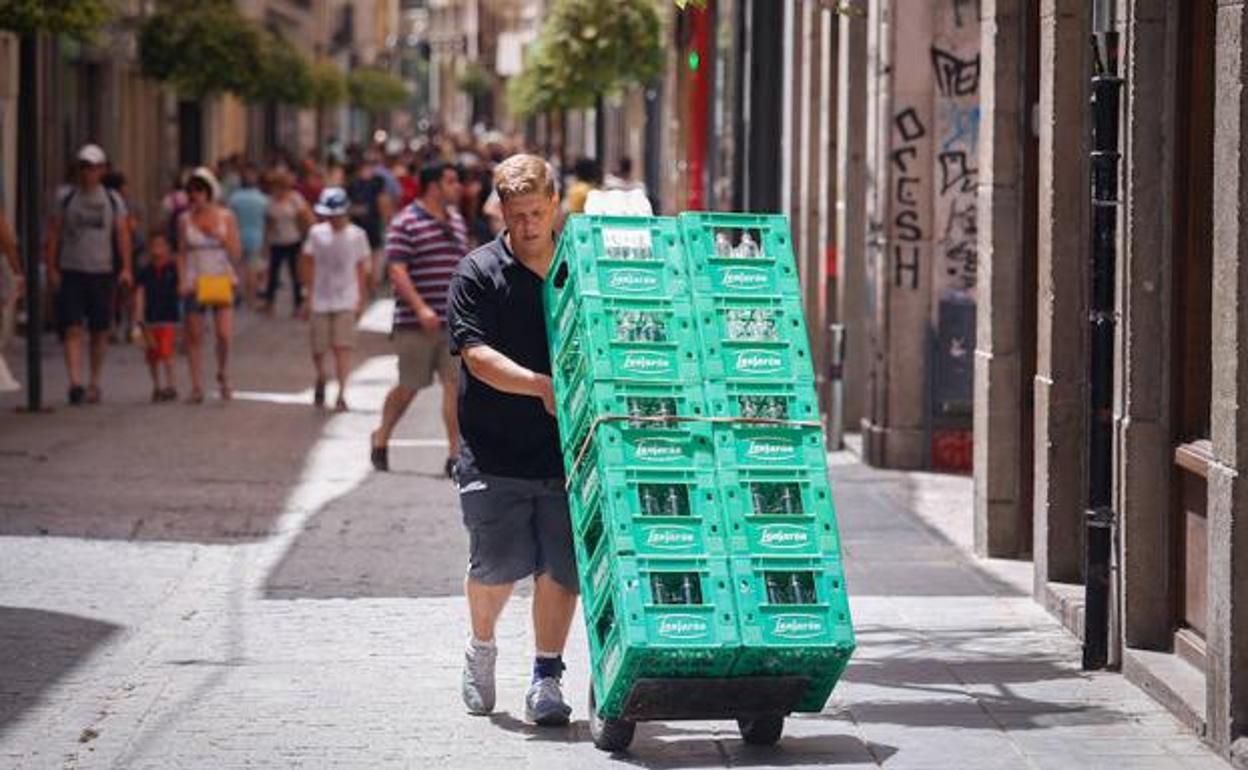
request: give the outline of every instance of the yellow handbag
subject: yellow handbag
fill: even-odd
[[[233,304],[233,285],[230,275],[201,275],[196,277],[195,296],[198,305],[212,307],[225,307]]]

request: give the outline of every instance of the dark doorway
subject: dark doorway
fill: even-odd
[[[202,165],[203,159],[203,140],[202,107],[198,101],[185,100],[178,102],[179,158],[179,166],[184,167],[193,167]]]
[[[1175,651],[1203,669],[1207,617],[1206,588],[1207,564],[1207,471],[1210,459],[1212,231],[1212,189],[1208,182],[1213,176],[1214,61],[1215,11],[1213,2],[1179,3],[1176,108],[1173,283],[1172,440],[1174,447],[1172,570],[1174,593]]]

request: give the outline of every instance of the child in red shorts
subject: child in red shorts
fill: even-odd
[[[153,384],[152,402],[172,401],[177,399],[175,356],[176,329],[181,320],[180,282],[176,263],[172,257],[167,235],[159,228],[150,233],[147,245],[150,261],[140,272],[136,280],[136,299],[135,316],[139,318],[144,338],[146,357]],[[165,386],[161,386],[161,373],[163,369]]]

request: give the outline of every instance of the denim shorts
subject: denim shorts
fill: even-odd
[[[526,479],[494,476],[472,471],[460,475],[458,480],[463,519],[470,541],[468,575],[482,584],[493,585],[512,583],[530,575],[548,574],[563,587],[576,594],[579,590],[569,510],[563,479]]]

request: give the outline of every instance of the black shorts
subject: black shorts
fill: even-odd
[[[66,271],[61,274],[61,283],[57,298],[57,315],[58,327],[63,332],[70,327],[86,325],[91,332],[104,332],[110,330],[117,284],[114,275],[89,273],[77,271]]]
[[[468,574],[480,583],[491,585],[512,583],[530,575],[548,574],[564,588],[574,593],[579,592],[568,502],[562,479],[534,480],[493,476],[473,471],[459,476],[458,482],[464,523],[470,538]]]

